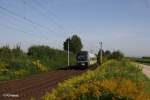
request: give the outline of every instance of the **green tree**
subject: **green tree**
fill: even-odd
[[[112,55],[111,58],[115,59],[120,60],[124,57],[123,53],[122,53],[119,51],[115,51],[111,53],[113,54]]]
[[[104,54],[107,59],[110,59],[111,57],[111,51],[107,50],[106,50]]]
[[[70,51],[74,53],[75,54],[79,52],[79,50],[80,52],[83,47],[83,45],[79,36],[75,35],[74,34],[71,38],[67,38],[65,42],[64,43],[64,50],[66,50],[67,52],[68,48],[68,40],[69,42],[69,47]]]
[[[70,38],[68,38],[64,41],[63,48],[63,49],[67,51],[68,49],[68,41],[70,45],[71,43],[71,42]]]

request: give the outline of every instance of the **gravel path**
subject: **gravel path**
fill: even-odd
[[[139,65],[143,67],[143,70],[142,70],[145,75],[150,79],[150,66],[142,64]]]

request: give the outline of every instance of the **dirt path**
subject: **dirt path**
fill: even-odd
[[[29,100],[32,98],[30,97],[34,97],[39,100],[47,91],[51,91],[52,89],[52,88],[56,87],[58,83],[64,81],[66,79],[70,78],[71,76],[78,75],[86,71],[88,69],[84,70],[81,70],[81,69],[79,70],[61,70],[53,71],[46,73],[45,73],[38,75],[31,76],[25,79],[18,80],[14,80],[10,81],[0,84],[0,100]]]
[[[143,70],[142,70],[145,75],[150,79],[150,66],[142,64],[139,65],[143,67]]]

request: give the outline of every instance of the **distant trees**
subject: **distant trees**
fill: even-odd
[[[150,57],[146,56],[145,56],[141,58],[145,59],[150,59]]]
[[[104,51],[103,49],[102,52],[103,62],[104,62],[110,59],[115,59],[120,60],[124,58],[124,57],[123,53],[119,51],[114,51],[112,52],[108,50]],[[100,49],[97,56],[97,60],[100,65],[101,61],[100,63],[101,59],[100,57],[101,55],[101,50]]]
[[[104,54],[106,58],[109,58],[107,59],[111,58],[112,54],[111,56],[111,51],[107,50],[106,50]]]
[[[113,54],[112,55],[111,58],[115,59],[120,60],[124,57],[123,53],[122,53],[119,51],[115,51],[111,53]]]
[[[77,52],[82,51],[80,50],[84,47],[83,46],[82,42],[79,36],[75,35],[74,34],[71,38],[67,38],[64,42],[63,47],[64,45],[64,50],[67,51],[68,49],[68,41],[69,43],[69,49],[72,53],[76,54]]]

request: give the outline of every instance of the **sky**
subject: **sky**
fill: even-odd
[[[18,44],[21,45],[22,49],[26,51],[31,45],[47,45],[54,48],[63,49],[63,43],[65,39],[74,34],[77,34],[82,40],[84,46],[83,50],[87,50],[95,53],[100,49],[99,42],[102,41],[103,43],[103,49],[106,50],[112,50],[110,51],[118,50],[122,51],[126,56],[150,56],[150,22],[150,0],[0,0],[0,46],[6,45],[6,44],[11,46],[9,47],[13,47]]]

